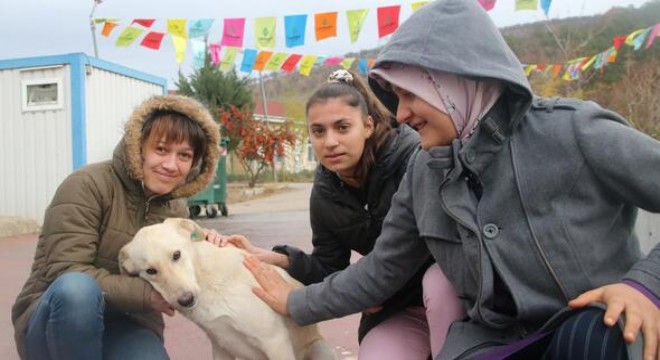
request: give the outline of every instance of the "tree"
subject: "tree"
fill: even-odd
[[[249,78],[243,78],[239,77],[234,69],[224,72],[210,62],[207,55],[207,59],[204,66],[197,69],[188,77],[179,72],[179,79],[175,83],[180,94],[193,97],[205,104],[211,111],[216,121],[218,121],[218,110],[222,109],[227,110],[232,106],[242,109],[252,109],[254,105],[254,101]],[[223,137],[230,139],[228,146],[228,151],[233,151],[237,144],[236,139],[232,139],[223,127],[222,132]]]
[[[273,165],[276,156],[284,157],[286,144],[293,148],[297,138],[296,133],[292,130],[290,122],[268,126],[265,122],[254,118],[252,110],[248,108],[240,109],[236,106],[230,105],[228,110],[220,109],[218,114],[219,120],[231,142],[235,142],[233,152],[239,160],[249,178],[248,186],[251,188],[255,186],[261,175],[263,170]]]

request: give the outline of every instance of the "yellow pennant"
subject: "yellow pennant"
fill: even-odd
[[[309,76],[314,65],[317,57],[313,55],[307,55],[302,58],[302,59],[300,63],[300,71],[299,69],[300,74],[304,75],[305,76]]]
[[[350,10],[346,11],[348,24],[351,43],[355,43],[357,40],[363,26],[365,20],[368,13],[368,9],[359,9],[357,10]]]
[[[187,39],[186,23],[187,19],[168,19],[167,24],[167,32],[172,35],[185,39]]]
[[[177,63],[182,64],[185,58],[187,39],[179,36],[173,35],[171,37],[175,51]]]

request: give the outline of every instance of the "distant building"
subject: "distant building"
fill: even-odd
[[[79,53],[71,54],[0,60],[0,153],[0,167],[2,171],[0,178],[0,214],[31,218],[41,224],[45,210],[61,181],[74,170],[87,164],[110,159],[115,146],[123,134],[123,126],[133,109],[148,97],[166,93],[167,83],[165,79]]]

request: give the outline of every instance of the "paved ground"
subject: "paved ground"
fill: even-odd
[[[216,229],[224,233],[241,233],[246,235],[257,245],[267,247],[281,243],[293,244],[308,250],[311,236],[308,215],[308,202],[311,184],[289,184],[290,191],[241,203],[229,205],[229,216],[225,218],[207,219],[202,216],[198,220],[203,226]],[[0,237],[0,283],[4,286],[0,287],[0,358],[10,360],[18,359],[13,340],[13,330],[10,320],[10,308],[28,273],[36,242],[36,234]],[[166,319],[166,345],[172,359],[211,359],[211,351],[210,344],[201,330],[181,316]],[[360,315],[354,315],[321,323],[321,329],[330,343],[334,345],[339,359],[357,359],[357,339],[356,331]]]

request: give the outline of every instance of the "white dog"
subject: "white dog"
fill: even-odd
[[[164,223],[143,227],[135,236],[132,241],[123,247],[118,255],[121,270],[133,276],[139,276],[150,283],[176,309],[204,330],[211,341],[214,360],[239,358],[248,360],[335,359],[334,352],[320,334],[317,324],[300,327],[289,318],[279,315],[253,294],[252,288],[259,286],[255,279],[242,263],[246,252],[233,246],[218,247],[204,240],[202,230],[195,222],[187,219],[167,219]],[[288,281],[301,285],[283,270],[275,267]]]

